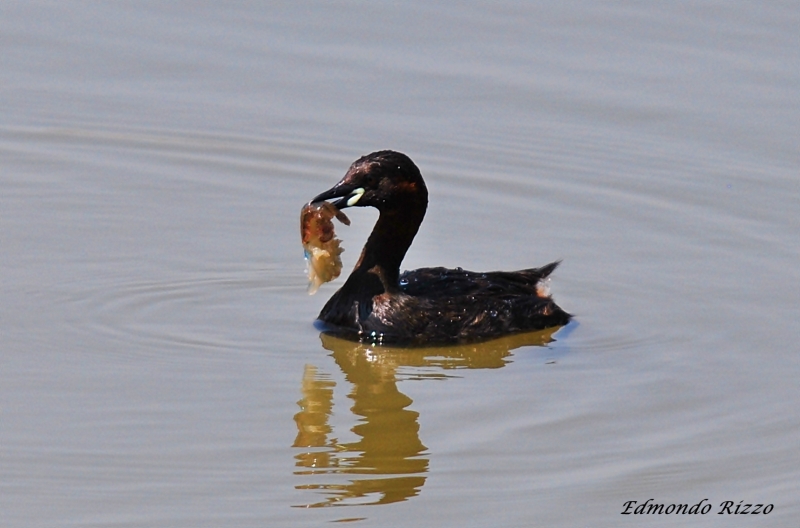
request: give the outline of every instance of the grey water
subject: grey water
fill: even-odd
[[[796,526],[800,510],[800,324],[800,31],[800,7],[788,2],[424,2],[167,3],[151,2],[67,2],[4,2],[0,13],[0,525],[9,527],[314,526],[338,521],[363,526]],[[312,320],[343,278],[308,296],[298,221],[301,205],[338,181],[354,158],[385,147],[406,152],[420,166],[430,192],[429,212],[403,267],[443,265],[477,270],[518,269],[563,260],[549,287],[575,321],[562,329],[471,346],[413,350],[358,345],[320,335]],[[351,209],[351,227],[340,226],[346,273],[353,265],[378,213]],[[649,499],[658,504],[711,504],[708,514],[622,514]],[[772,505],[769,513],[738,515],[722,510],[725,502]]]

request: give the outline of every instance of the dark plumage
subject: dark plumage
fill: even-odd
[[[353,271],[341,289],[335,293],[320,312],[319,317],[329,331],[358,340],[397,344],[428,345],[485,340],[513,333],[538,330],[566,324],[570,318],[543,290],[539,283],[557,267],[558,261],[542,267],[510,272],[471,272],[460,269],[424,268],[399,274],[400,265],[423,219],[427,206],[427,189],[418,168],[406,155],[392,151],[378,151],[354,161],[342,180],[331,189],[315,197],[311,203],[339,198],[333,204],[340,209],[352,206],[371,206],[379,209],[380,215]]]

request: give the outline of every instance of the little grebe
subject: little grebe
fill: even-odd
[[[309,204],[340,198],[332,204],[339,209],[355,206],[378,208],[380,215],[353,271],[345,283],[330,299],[319,314],[319,319],[329,331],[343,336],[376,343],[423,345],[485,340],[511,334],[565,325],[571,316],[557,306],[541,284],[557,267],[558,261],[542,267],[510,272],[477,272],[439,267],[400,272],[400,265],[420,226],[427,208],[428,192],[419,170],[410,158],[401,153],[387,150],[372,153],[355,161],[341,181],[329,190],[315,197]]]

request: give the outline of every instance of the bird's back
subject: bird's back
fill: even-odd
[[[425,343],[471,342],[490,339],[513,333],[537,330],[566,324],[570,318],[547,294],[542,282],[558,266],[557,262],[541,267],[511,272],[474,272],[461,269],[427,268],[404,272],[399,278],[400,293],[378,295],[374,298],[372,314],[360,323],[367,335],[372,333],[392,342]]]

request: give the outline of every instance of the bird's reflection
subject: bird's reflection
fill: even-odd
[[[451,377],[446,371],[453,369],[501,368],[507,363],[512,350],[524,346],[542,346],[552,341],[552,335],[557,329],[512,336],[485,343],[422,349],[396,348],[356,343],[321,333],[322,346],[328,350],[352,387],[348,397],[354,401],[351,410],[358,418],[358,423],[351,430],[359,439],[352,442],[339,442],[330,424],[333,408],[335,381],[314,366],[306,365],[301,388],[303,398],[298,403],[301,409],[294,417],[298,431],[293,447],[303,449],[296,457],[296,475],[314,479],[314,483],[298,484],[297,489],[319,490],[325,496],[321,501],[300,505],[296,507],[317,507],[392,503],[406,500],[418,494],[425,482],[429,464],[428,453],[419,436],[418,413],[408,408],[413,400],[398,390],[397,380],[418,379],[439,379]],[[349,475],[350,480],[342,482],[338,475]],[[367,475],[371,477],[353,479],[351,475]]]

